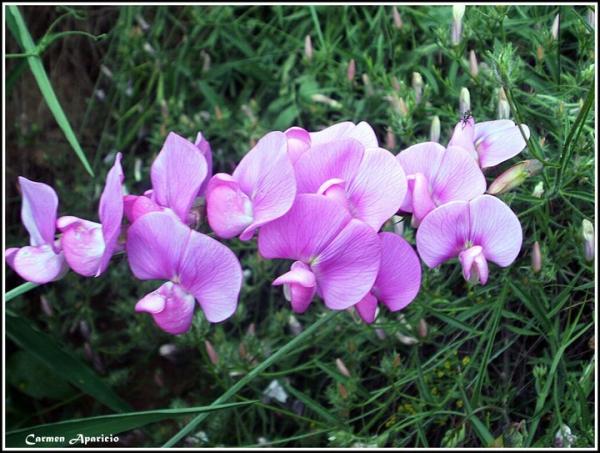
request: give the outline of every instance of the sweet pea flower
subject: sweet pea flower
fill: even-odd
[[[470,201],[454,201],[441,206],[432,211],[423,221],[417,231],[416,240],[419,254],[428,267],[433,268],[454,257],[458,257],[462,266],[464,278],[469,281],[478,282],[485,285],[488,279],[488,260],[502,267],[508,267],[516,258],[522,245],[522,230],[519,220],[509,207],[496,197],[488,195],[482,195]]]
[[[118,241],[121,230],[121,225],[123,214],[123,172],[121,166],[121,152],[115,156],[115,163],[108,173],[104,189],[100,199],[99,210],[100,223],[90,221],[71,216],[65,216],[58,219],[57,226],[62,233],[61,244],[65,258],[72,270],[81,275],[97,277],[105,271],[114,252],[118,250]]]
[[[8,265],[12,268],[24,279],[34,283],[43,284],[63,278],[68,269],[59,241],[55,239],[55,226],[58,204],[58,198],[54,190],[46,184],[31,181],[23,177],[18,177],[23,199],[21,213],[22,222],[30,236],[30,245],[19,248],[8,248],[5,252],[5,257]]]
[[[378,273],[381,254],[381,244],[375,231],[365,223],[355,219],[336,201],[316,194],[299,194],[293,206],[285,215],[261,228],[258,239],[258,245],[261,256],[268,259],[282,258],[295,260],[290,271],[275,280],[272,285],[284,285],[284,293],[290,302],[294,311],[300,313],[306,311],[316,293],[324,300],[326,306],[334,310],[346,309],[360,301],[372,288]]]
[[[212,150],[209,142],[205,138],[201,132],[198,132],[196,139],[194,143],[197,148],[205,159],[207,167],[207,173],[202,184],[201,185],[197,195],[199,197],[204,196],[209,181],[212,176]]]
[[[206,193],[207,213],[209,225],[219,237],[228,239],[239,235],[241,240],[250,240],[258,228],[284,215],[293,204],[296,194],[296,181],[293,168],[287,150],[287,142],[285,134],[281,132],[271,132],[262,137],[253,149],[245,155],[231,175],[220,173],[214,175],[209,182]]]
[[[166,332],[176,335],[186,332],[191,327],[196,301],[200,305],[208,321],[214,323],[223,321],[235,312],[242,281],[242,270],[238,260],[231,250],[217,241],[186,226],[173,215],[167,212],[151,212],[139,218],[128,229],[126,247],[129,264],[134,275],[140,280],[169,280],[157,289],[143,297],[136,305],[135,311],[150,313],[159,327]]]
[[[166,139],[160,152],[152,164],[151,173],[152,189],[148,191],[142,196],[128,195],[124,197],[125,215],[131,223],[135,222],[138,218],[149,212],[170,210],[178,216],[182,222],[188,224],[192,222],[190,211],[197,196],[206,190],[204,184],[209,173],[209,163],[212,164],[212,158],[209,144],[200,133],[195,144],[171,131]]]
[[[381,260],[378,274],[375,282],[369,293],[354,306],[361,318],[367,323],[372,323],[375,319],[378,301],[382,302],[392,312],[401,310],[414,300],[419,290],[421,281],[421,268],[419,259],[411,246],[399,235],[389,232],[383,232],[378,235],[381,245]]]
[[[433,142],[426,142],[411,146],[399,153],[396,157],[407,176],[408,184],[408,191],[400,208],[401,211],[413,214],[412,222],[414,226],[418,226],[428,213],[437,207],[451,201],[460,200],[468,201],[484,193],[486,189],[485,177],[478,166],[467,152],[458,147],[446,149],[440,144]]]
[[[453,134],[448,144],[448,148],[460,147],[469,152],[482,169],[495,166],[519,154],[525,148],[526,143],[518,127],[513,121],[506,119],[475,123],[474,118],[470,117],[465,120],[461,120],[455,127]],[[530,132],[527,125],[521,124],[525,137],[529,140]]]

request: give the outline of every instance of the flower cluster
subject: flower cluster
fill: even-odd
[[[23,197],[21,219],[30,236],[30,246],[6,249],[6,261],[23,279],[41,284],[62,278],[69,268],[82,276],[101,276],[113,255],[125,251],[131,272],[140,280],[163,280],[164,284],[138,301],[134,310],[149,313],[160,328],[174,335],[186,332],[191,325],[197,302],[209,322],[222,322],[235,312],[242,283],[241,265],[233,252],[222,243],[196,230],[204,204],[208,223],[218,238],[248,241],[257,235],[258,251],[263,258],[293,260],[289,271],[275,279],[295,312],[303,313],[318,295],[331,310],[354,308],[367,324],[375,320],[379,302],[392,311],[400,310],[416,298],[421,282],[420,260],[410,244],[399,235],[381,229],[396,213],[412,213],[412,224],[417,228],[417,249],[422,260],[431,268],[458,256],[465,279],[487,283],[489,260],[503,267],[514,261],[520,249],[522,233],[518,219],[508,207],[494,196],[484,195],[487,185],[482,171],[517,154],[526,146],[518,126],[507,120],[475,124],[471,116],[458,123],[446,149],[433,141],[414,145],[395,156],[379,146],[374,130],[366,123],[343,122],[315,133],[296,126],[284,132],[269,132],[243,157],[232,174],[218,173],[212,176],[212,154],[210,145],[200,133],[194,143],[171,132],[150,168],[152,188],[140,195],[124,195],[120,152],[107,176],[99,207],[99,223],[71,216],[57,218],[58,198],[51,186],[19,177]]]

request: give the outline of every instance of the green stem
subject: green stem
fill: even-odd
[[[5,303],[39,286],[37,283],[26,282],[11,290],[5,293]]]

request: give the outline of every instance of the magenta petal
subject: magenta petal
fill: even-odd
[[[123,201],[123,181],[124,177],[121,165],[121,153],[117,153],[114,165],[107,175],[105,187],[100,199],[99,212],[99,217],[102,224],[102,230],[105,246],[103,254],[100,260],[99,267],[96,276],[100,275],[106,268],[110,259],[115,251],[121,230],[121,226],[124,208]]]
[[[55,253],[51,245],[47,244],[37,246],[28,246],[20,248],[11,258],[12,264],[9,259],[9,265],[24,279],[28,281],[40,284],[44,284],[59,279],[67,272],[68,268],[62,253]]]
[[[311,263],[311,267],[317,279],[320,294],[329,308],[337,310],[347,308],[359,302],[373,286],[379,269],[381,254],[381,246],[376,232],[362,221],[352,219],[344,228]]]
[[[126,250],[130,267],[136,277],[143,280],[154,279],[171,280],[176,276],[180,260],[190,235],[191,230],[174,216],[164,212],[151,212],[141,217],[129,227],[127,234]]]
[[[354,306],[359,315],[367,324],[371,324],[375,319],[376,314],[377,310],[377,298],[370,292]]]
[[[309,149],[311,145],[311,140],[310,135],[305,129],[298,127],[292,127],[285,131],[287,139],[288,154],[293,165],[300,157]]]
[[[422,260],[431,268],[435,267],[447,260],[458,255],[469,239],[469,203],[465,201],[453,201],[436,208],[425,217],[417,230],[416,239],[418,252]]]
[[[213,174],[212,151],[211,147],[209,143],[205,138],[201,132],[198,132],[196,139],[194,144],[200,151],[203,157],[205,158],[207,167],[207,173],[203,182],[198,192],[197,196],[203,196],[206,190],[209,181]]]
[[[396,213],[403,203],[407,190],[407,182],[405,174],[398,160],[388,151],[381,148],[366,149],[363,159],[355,177],[351,181],[347,190],[353,216],[363,221],[369,225],[377,232],[385,222]]]
[[[205,235],[195,231],[192,231],[181,259],[178,274],[183,287],[195,296],[203,310],[207,320],[214,323],[225,320],[235,312],[238,302],[238,298],[242,283],[242,271],[240,263],[234,253],[223,244]]]
[[[421,265],[417,255],[409,243],[400,236],[389,232],[384,232],[379,234],[382,252],[379,272],[372,291],[380,302],[384,303],[391,311],[401,310],[414,300],[419,291],[421,280]]]
[[[168,136],[160,152],[151,167],[151,177],[153,188],[153,199],[161,206],[171,208],[183,222],[187,221],[189,211],[208,172],[206,160],[198,150],[194,144],[172,132]]]
[[[54,190],[49,186],[45,184],[31,181],[23,177],[19,177],[19,182],[22,194],[22,204],[21,215],[22,221],[30,236],[30,245],[54,244],[55,225],[58,202],[58,198]]]
[[[258,239],[259,253],[266,259],[285,258],[302,261],[307,263],[316,257],[342,229],[352,219],[346,209],[337,202],[317,194],[302,194],[297,196],[295,203],[285,215],[261,228]]]
[[[475,282],[481,281],[482,286],[486,284],[488,277],[488,265],[481,246],[473,246],[466,250],[462,251],[459,255],[459,260],[462,267],[465,280]]]
[[[252,203],[248,196],[240,190],[238,182],[232,176],[222,173],[218,173],[211,179],[206,192],[207,214],[210,227],[219,237],[227,239],[235,237],[243,231],[247,227],[251,225],[254,217]]]
[[[181,334],[188,331],[192,323],[195,305],[194,296],[188,293],[180,286],[171,282],[166,282],[158,289],[153,292],[148,294],[136,304],[135,309],[138,312],[146,312],[151,314],[159,327],[166,332],[175,335]]]
[[[471,226],[470,239],[473,244],[482,246],[485,258],[503,267],[510,265],[516,258],[520,250],[522,242],[522,229],[518,218],[508,206],[495,196],[483,195],[470,202],[470,220]]]
[[[447,148],[456,147],[462,148],[465,151],[471,156],[476,159],[477,157],[477,153],[474,144],[474,137],[475,131],[474,120],[471,116],[467,121],[460,120],[456,125],[452,136],[448,144]]]
[[[101,263],[106,247],[102,231],[102,224],[68,216],[58,219],[57,224],[62,232],[62,236],[60,240],[61,247],[67,262],[72,270],[81,275],[89,277],[101,274]]]
[[[163,209],[149,197],[145,196],[140,196],[128,195],[123,198],[125,216],[126,216],[130,223],[135,222],[140,217],[150,212],[162,211]]]
[[[526,147],[526,143],[517,125],[508,128],[506,123],[503,121],[498,125],[486,125],[480,129],[481,136],[476,138],[476,148],[479,155],[479,163],[482,168],[492,167],[513,157],[521,152]],[[529,138],[530,134],[529,128],[525,125],[521,125],[526,137]],[[488,123],[496,123],[495,121]]]
[[[272,285],[284,285],[284,291],[288,299],[291,303],[293,311],[297,313],[302,313],[306,311],[312,300],[316,292],[316,278],[309,266],[302,262],[297,261],[292,264],[290,271],[277,278]]]
[[[463,149],[456,147],[450,147],[443,154],[442,160],[434,179],[431,181],[433,200],[438,206],[446,203],[450,201],[461,200],[468,201],[484,193],[486,189],[486,181],[484,176],[476,161]]]
[[[324,182],[317,191],[317,193],[323,195],[328,198],[336,201],[346,208],[349,208],[349,202],[348,197],[346,191],[346,182],[339,178],[334,178]]]

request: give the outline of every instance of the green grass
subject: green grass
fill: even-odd
[[[458,118],[458,95],[463,86],[471,92],[471,110],[477,121],[495,120],[500,86],[506,91],[512,119],[528,125],[532,133],[527,148],[517,157],[486,173],[488,182],[517,161],[535,158],[544,163],[544,170],[501,198],[520,216],[524,237],[522,252],[509,269],[492,266],[487,286],[472,286],[464,282],[456,261],[434,270],[424,268],[422,288],[416,300],[399,314],[382,310],[375,324],[367,327],[345,311],[330,319],[321,301],[297,317],[305,332],[296,337],[289,328],[290,307],[272,281],[287,264],[259,259],[254,242],[227,241],[248,272],[237,313],[225,323],[210,325],[198,312],[190,333],[176,338],[159,331],[148,316],[133,314],[134,303],[154,286],[134,280],[122,255],[114,258],[108,272],[98,279],[85,279],[71,273],[61,281],[43,286],[25,285],[6,295],[7,305],[18,320],[7,333],[6,431],[113,414],[105,398],[121,400],[136,411],[180,410],[177,417],[154,424],[141,413],[139,429],[120,434],[122,446],[208,446],[345,447],[361,445],[395,447],[507,446],[550,447],[562,422],[568,424],[581,447],[594,446],[594,358],[595,268],[584,260],[580,222],[594,219],[595,144],[594,33],[587,21],[588,6],[466,6],[462,43],[454,48],[450,43],[451,8],[442,6],[399,7],[404,27],[395,29],[391,7],[211,6],[133,6],[93,8],[19,7],[34,41],[39,43],[55,19],[66,12],[68,17],[53,27],[58,34],[75,31],[107,38],[99,41],[66,33],[44,48],[41,57],[17,57],[25,50],[8,35],[6,70],[11,89],[7,94],[6,246],[24,245],[28,238],[19,218],[20,198],[15,189],[17,175],[53,184],[60,198],[59,213],[94,218],[104,177],[117,150],[122,152],[127,189],[134,194],[149,188],[149,167],[171,129],[191,139],[201,130],[213,146],[214,170],[229,172],[262,134],[298,125],[314,131],[341,120],[369,121],[384,147],[388,128],[395,137],[394,155],[411,144],[428,140],[431,121],[436,114],[441,119],[441,143],[445,145]],[[46,101],[22,61],[38,62],[84,150],[96,177],[91,181],[72,154],[73,141],[54,129],[56,108],[33,110]],[[262,391],[276,378],[288,392],[287,403],[262,400]],[[188,414],[207,405],[249,401],[254,403],[194,416]],[[64,377],[68,363],[91,380],[92,390]],[[544,262],[540,273],[531,271],[531,247],[539,240]],[[412,72],[420,72],[425,83],[422,99],[417,104],[411,84]],[[43,369],[46,388],[38,388],[22,369]],[[474,50],[481,65],[477,77],[469,73],[469,50]],[[205,351],[205,339],[213,343],[220,360],[214,365]],[[309,61],[304,55],[304,37],[310,33],[315,52]],[[355,59],[358,73],[352,82],[345,77],[348,60]],[[7,271],[6,291],[24,283],[11,271]],[[551,37],[552,21],[561,12],[559,40]],[[338,104],[315,103],[314,93],[332,97]],[[158,349],[170,342],[178,351],[167,358]],[[396,335],[417,336],[417,344],[405,345]],[[425,338],[416,335],[421,319],[428,324]],[[340,357],[350,372],[349,378],[335,367]],[[393,108],[392,97],[402,98],[407,110]],[[42,296],[53,309],[50,316],[39,307]],[[545,192],[538,199],[531,191],[541,181]],[[404,236],[414,245],[414,230],[406,226]]]

